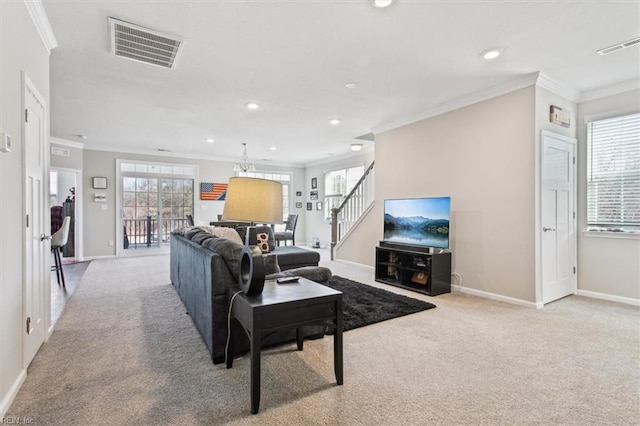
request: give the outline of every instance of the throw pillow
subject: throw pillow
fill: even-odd
[[[270,251],[269,243],[268,238],[268,234],[263,232],[259,232],[261,233],[257,233],[257,245],[263,253],[269,253]]]
[[[220,238],[225,238],[233,241],[239,244],[244,244],[238,233],[235,229],[227,227],[203,226],[199,227],[213,235]]]
[[[272,227],[268,225],[260,225],[255,227],[256,233],[258,234],[262,233],[267,234],[267,240],[269,248],[269,252],[270,252],[274,251],[276,246],[275,238]]]

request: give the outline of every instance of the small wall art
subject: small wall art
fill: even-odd
[[[303,203],[301,202],[296,202],[295,207],[300,209],[301,208],[303,207]]]
[[[107,189],[107,178],[105,177],[93,177],[93,180],[92,185],[94,189]]]
[[[318,201],[317,203],[316,201],[316,210],[320,211],[323,210],[323,203],[322,201]]]
[[[318,191],[311,191],[310,194],[310,199],[313,200],[317,200],[318,198]]]
[[[308,211],[312,211],[313,207],[313,203],[309,202],[307,202],[306,205],[306,210]]]
[[[312,189],[316,189],[317,187],[317,178],[315,177],[311,179],[311,187]]]
[[[296,191],[296,195],[297,197],[301,197],[302,195],[302,191]]]

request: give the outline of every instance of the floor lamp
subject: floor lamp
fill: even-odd
[[[223,220],[228,220],[249,222],[245,235],[245,246],[241,256],[239,280],[241,289],[248,295],[254,295],[261,294],[264,284],[264,266],[261,254],[251,249],[257,242],[254,223],[282,223],[283,219],[282,192],[282,184],[278,182],[259,178],[234,177],[229,180],[223,213]]]

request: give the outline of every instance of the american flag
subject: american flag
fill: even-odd
[[[225,200],[228,184],[224,183],[206,183],[202,182],[200,185],[200,200]]]

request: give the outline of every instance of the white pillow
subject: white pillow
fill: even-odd
[[[225,238],[238,243],[239,244],[243,245],[243,242],[238,233],[235,229],[227,227],[203,226],[198,226],[203,230],[217,237],[221,238]]]

